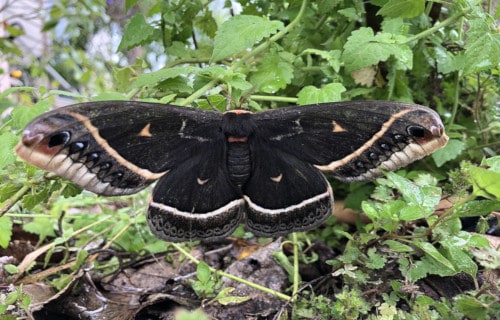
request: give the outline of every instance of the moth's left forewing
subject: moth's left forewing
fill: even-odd
[[[333,175],[337,179],[348,182],[370,180],[379,176],[383,170],[396,170],[424,157],[447,144],[448,138],[444,132],[444,127],[437,113],[430,109],[419,105],[386,102],[385,104],[378,104],[369,110],[366,115],[379,120],[380,124],[377,130],[368,134],[362,139],[366,140],[348,155],[338,159],[333,158],[329,163],[316,164],[317,168]],[[345,128],[351,128],[349,124],[345,122]],[[353,126],[354,130],[359,130],[357,126]]]
[[[187,108],[131,101],[104,101],[78,104],[56,109],[40,116],[29,123],[24,130],[22,139],[16,148],[17,154],[24,160],[41,168],[71,180],[85,189],[103,195],[122,195],[137,192],[163,176],[177,163],[184,161],[188,158],[191,150],[201,144],[211,144],[213,137],[205,124],[220,120],[220,115]]]
[[[295,156],[342,181],[359,181],[372,179],[380,175],[383,170],[395,170],[423,157],[444,146],[448,139],[444,132],[444,127],[438,115],[431,109],[418,105],[395,102],[376,101],[330,103],[281,109],[257,114],[261,132],[273,147]]]

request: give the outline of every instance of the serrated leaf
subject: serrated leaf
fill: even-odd
[[[182,75],[183,76],[187,76],[194,73],[198,72],[200,69],[196,67],[188,66],[182,67],[176,67],[163,69],[153,72],[140,75],[132,85],[133,88],[140,88],[146,86],[150,86],[158,83],[164,80],[177,77]]]
[[[488,315],[487,317],[488,306],[484,304],[475,297],[465,296],[460,296],[455,299],[455,303],[457,310],[461,312],[469,318],[472,319],[489,319]]]
[[[500,62],[500,34],[491,32],[487,19],[478,18],[468,22],[470,28],[467,33],[466,47],[465,56],[468,63],[465,67],[464,72],[467,74],[476,72],[498,66]]]
[[[400,242],[393,240],[387,240],[383,242],[386,246],[387,244],[391,250],[397,252],[412,252],[414,251],[413,248]]]
[[[11,181],[7,181],[2,185],[0,187],[0,202],[2,202],[6,200],[12,196],[22,188],[22,184],[17,184]]]
[[[397,60],[396,67],[401,70],[412,68],[413,55],[411,49],[404,43],[406,39],[404,36],[381,32],[375,35],[371,28],[364,27],[352,32],[344,46],[344,50],[342,54],[346,69],[349,73],[355,70],[361,69],[369,66],[376,65],[381,61],[387,61],[392,55]]]
[[[313,104],[325,102],[332,102],[341,100],[341,93],[346,91],[346,88],[340,83],[330,83],[319,89],[313,86],[307,86],[302,89],[297,95],[298,98],[297,103],[301,105]]]
[[[475,278],[477,274],[478,268],[477,264],[474,261],[464,250],[466,250],[462,247],[456,246],[447,246],[444,252],[444,256],[455,265],[457,271],[466,273],[470,275]]]
[[[49,100],[42,100],[31,106],[19,106],[15,107],[12,113],[12,117],[13,125],[18,128],[24,128],[28,122],[37,116],[49,110],[51,106]]]
[[[12,235],[12,225],[13,225],[11,220],[10,217],[4,215],[4,216],[0,217],[0,246],[3,248],[7,248],[10,242]]]
[[[118,47],[117,51],[127,50],[146,43],[150,41],[155,32],[155,30],[151,25],[146,22],[144,15],[137,13],[132,17],[126,25],[121,41]]]
[[[427,255],[432,258],[443,266],[447,268],[450,272],[456,272],[454,265],[439,252],[431,243],[425,242],[413,242],[413,244],[422,250]]]
[[[376,252],[376,248],[370,248],[367,253],[369,259],[365,264],[368,268],[376,270],[380,269],[384,267],[386,262],[387,262],[387,258],[384,256]]]
[[[412,18],[422,14],[425,8],[425,0],[389,0],[377,13],[377,15],[381,15],[389,17],[393,17]]]
[[[246,15],[237,15],[224,22],[216,33],[214,40],[214,49],[212,54],[211,61],[217,61],[232,55],[243,51],[254,46],[257,42],[279,30],[283,29],[285,25],[280,21],[271,21],[262,17]]]
[[[476,167],[471,167],[469,170],[472,184],[473,186],[473,192],[475,196],[481,196],[490,199],[500,200],[500,173],[490,170],[482,168]]]
[[[32,221],[23,224],[23,230],[35,234],[39,235],[41,242],[48,237],[52,237],[56,236],[54,229],[56,222],[53,218],[49,216],[40,215],[35,217]]]
[[[454,139],[450,139],[444,148],[439,149],[432,154],[432,157],[436,165],[436,166],[440,167],[445,163],[458,157],[462,153],[465,148],[465,143],[459,140]]]
[[[493,171],[496,172],[500,173],[500,156],[495,156],[497,157],[493,157],[485,159],[481,162],[481,165],[490,167],[488,169]]]
[[[286,85],[290,83],[293,77],[294,68],[290,62],[293,58],[293,55],[284,53],[279,53],[275,50],[271,50],[262,60],[257,71],[252,74],[249,81],[256,86],[260,92],[273,93],[286,87]]]
[[[470,217],[481,216],[486,215],[494,211],[500,210],[500,200],[491,200],[486,199],[482,200],[469,201],[465,203],[457,209],[456,213],[458,217]]]
[[[0,168],[4,168],[6,166],[15,162],[17,157],[14,152],[14,148],[18,142],[19,138],[15,135],[10,132],[5,132],[0,135]]]

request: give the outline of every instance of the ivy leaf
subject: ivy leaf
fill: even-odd
[[[321,103],[324,102],[332,102],[341,100],[341,93],[346,91],[346,88],[340,83],[330,83],[319,89],[313,86],[307,86],[302,89],[297,95],[298,98],[297,103],[301,105]]]
[[[147,23],[145,18],[143,14],[138,13],[133,16],[126,25],[122,39],[118,47],[117,51],[127,50],[143,44],[149,43],[153,37],[155,33],[155,29],[151,25]]]
[[[280,89],[283,89],[292,81],[294,69],[291,63],[295,56],[289,53],[278,53],[277,50],[273,50],[264,57],[257,71],[253,73],[250,79],[251,83],[258,87],[259,92],[273,93]]]
[[[224,22],[216,33],[214,40],[214,49],[212,54],[211,61],[218,61],[234,54],[239,53],[249,48],[253,47],[255,43],[285,27],[281,21],[271,21],[262,17],[246,15],[237,15]]]
[[[393,17],[412,18],[420,15],[424,12],[425,6],[425,0],[389,0],[377,13],[377,15],[382,15],[388,17]]]

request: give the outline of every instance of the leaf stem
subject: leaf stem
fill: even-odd
[[[209,266],[210,271],[215,273],[219,275],[233,280],[242,283],[251,287],[262,291],[276,296],[281,299],[288,301],[292,298],[291,297],[282,293],[260,285],[246,280],[241,278]],[[197,265],[200,263],[200,260],[196,258],[179,245],[175,243],[171,243],[172,246],[190,260]]]
[[[411,37],[407,38],[407,40],[403,42],[403,44],[407,44],[411,42],[419,40],[428,36],[442,28],[445,27],[454,22],[466,14],[470,9],[466,8],[468,9],[463,9],[463,10],[454,14],[443,21],[426,30],[419,33]]]
[[[260,101],[265,101],[282,102],[295,103],[297,102],[297,98],[288,97],[278,96],[272,96],[256,95],[252,95],[249,97],[253,100]]]

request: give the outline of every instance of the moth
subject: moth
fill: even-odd
[[[133,101],[104,101],[77,104],[57,109],[43,114],[28,124],[16,149],[17,154],[27,162],[66,178],[85,189],[100,195],[111,196],[137,193],[158,179],[150,198],[147,220],[152,232],[159,238],[174,242],[217,239],[230,235],[240,223],[245,222],[248,230],[259,236],[276,236],[317,227],[331,215],[333,200],[332,189],[324,173],[338,180],[349,182],[373,179],[386,170],[395,170],[423,157],[444,146],[448,139],[438,114],[427,107],[399,102],[371,101],[329,103],[283,108],[255,113],[242,110],[234,110],[222,113],[182,107]]]

